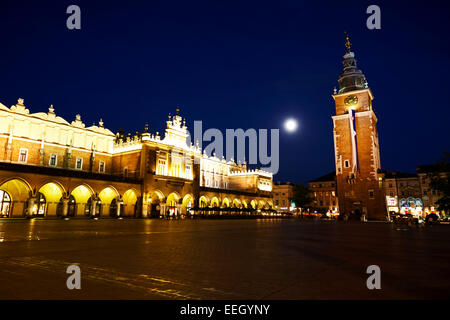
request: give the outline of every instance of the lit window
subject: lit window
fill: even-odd
[[[176,177],[180,177],[180,164],[178,163],[172,163],[172,169],[171,167],[172,175],[172,176]]]
[[[83,159],[81,158],[76,158],[76,161],[75,168],[79,170],[82,170],[83,163]]]
[[[186,165],[185,174],[186,172],[186,178],[191,178],[192,176],[191,170],[191,166],[190,165]]]
[[[166,175],[166,161],[161,159],[158,160],[157,174],[162,175]]]
[[[27,162],[28,149],[22,148],[21,147],[19,154],[19,162]]]
[[[105,162],[101,161],[100,160],[99,167],[99,172],[103,172],[101,173],[105,172]]]
[[[49,165],[52,166],[56,166],[57,164],[57,154],[51,154],[49,161]]]
[[[9,195],[6,191],[2,190],[0,190],[0,217],[8,217],[10,212],[11,203],[11,199]]]

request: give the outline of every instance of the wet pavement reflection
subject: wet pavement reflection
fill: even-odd
[[[399,229],[388,223],[369,223],[322,221],[305,221],[293,219],[233,220],[118,220],[114,219],[82,220],[0,220],[0,299],[391,299],[446,298],[450,285],[450,226],[415,227]],[[81,269],[81,290],[67,290],[66,285],[66,267],[77,263]],[[368,290],[366,268],[375,264],[381,267],[381,290]]]

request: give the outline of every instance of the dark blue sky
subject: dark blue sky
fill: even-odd
[[[150,122],[150,130],[162,132],[169,112],[173,112],[178,103],[191,128],[194,120],[203,120],[203,128],[281,128],[284,118],[296,117],[301,127],[295,134],[280,133],[280,170],[274,180],[305,181],[334,170],[332,127],[333,103],[331,95],[341,70],[346,30],[351,34],[352,48],[374,94],[374,109],[378,117],[382,168],[414,172],[417,165],[439,160],[443,151],[449,150],[449,135],[450,13],[446,2],[377,1],[238,1],[229,0],[187,1],[2,1],[0,6],[0,102],[10,107],[21,96],[32,112],[47,111],[49,105],[54,104],[56,113],[71,122],[79,112],[87,126],[102,117],[106,126],[115,132],[122,128],[128,131],[142,130],[146,121]],[[66,29],[66,7],[72,4],[80,5],[82,15],[81,30],[75,31]],[[367,30],[366,25],[366,7],[377,3],[381,9],[381,30]]]

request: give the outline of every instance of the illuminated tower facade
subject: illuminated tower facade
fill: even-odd
[[[348,52],[344,55],[343,70],[338,80],[339,90],[335,89],[333,96],[336,108],[336,114],[332,117],[334,126],[333,134],[334,138],[337,190],[340,214],[349,217],[363,217],[373,220],[384,220],[386,216],[384,191],[382,182],[383,176],[381,172],[379,142],[377,128],[377,118],[372,107],[373,95],[362,71],[357,68],[355,55],[351,50],[351,45],[347,36],[346,48]]]

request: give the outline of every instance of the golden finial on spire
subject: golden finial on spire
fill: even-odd
[[[348,33],[345,31],[346,36],[346,40],[345,47],[346,47],[348,52],[350,52],[351,47],[351,43],[349,39]]]

